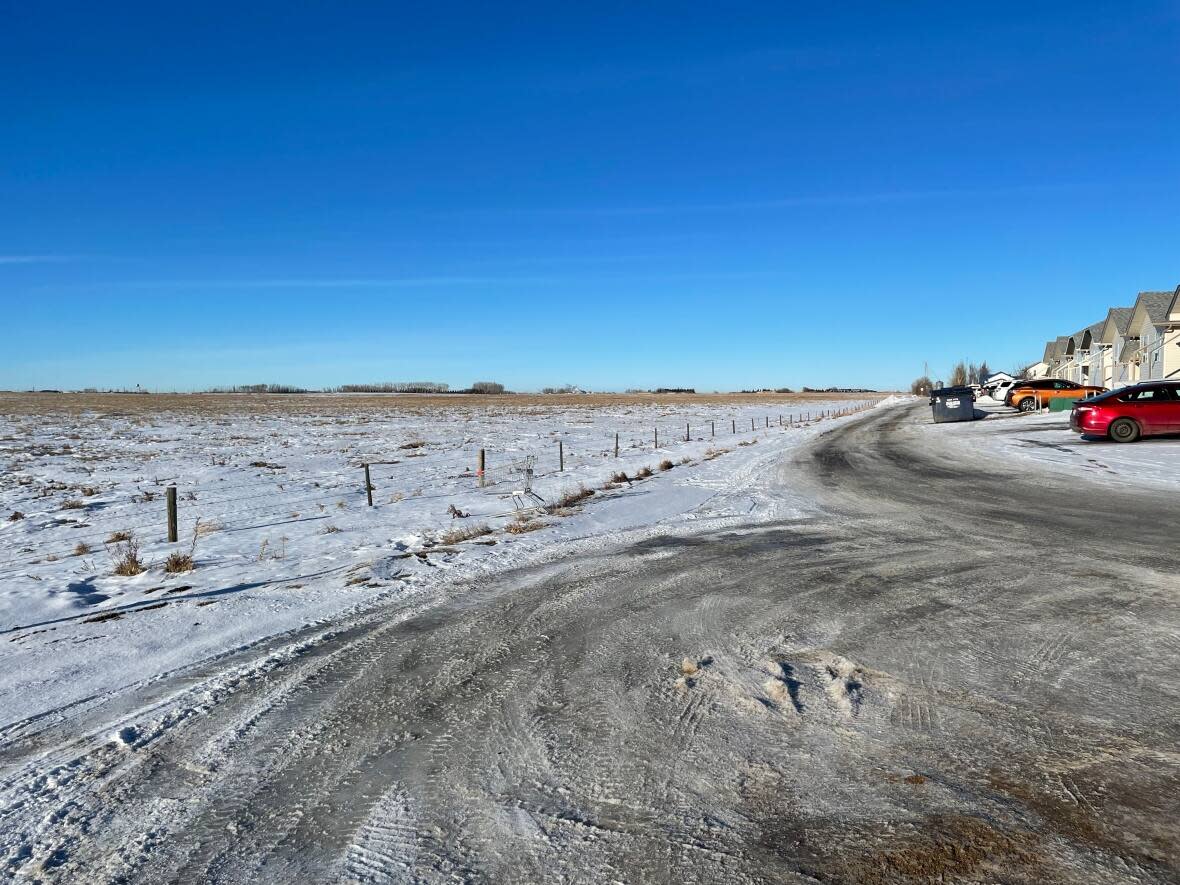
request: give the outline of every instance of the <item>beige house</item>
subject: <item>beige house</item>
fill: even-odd
[[[1177,307],[1177,296],[1180,292],[1179,286],[1174,292],[1140,292],[1129,321],[1128,337],[1138,338],[1138,349],[1131,355],[1137,365],[1136,379],[1142,381],[1180,378],[1180,311]]]
[[[1091,377],[1094,383],[1112,389],[1134,383],[1138,377],[1131,372],[1135,365],[1127,361],[1126,356],[1138,350],[1138,339],[1128,338],[1128,330],[1134,307],[1110,308],[1102,325],[1091,353]]]
[[[1112,389],[1149,380],[1180,380],[1180,285],[1175,290],[1140,292],[1133,306],[1110,308],[1104,319],[1071,335],[1061,336],[1046,342],[1042,360],[1037,366],[1039,376],[1062,379],[1085,385],[1095,385]]]
[[[1065,377],[1061,374],[1065,357],[1065,351],[1069,336],[1060,336],[1047,345],[1044,360],[1048,366],[1047,376],[1059,378]]]
[[[1092,370],[1094,340],[1100,334],[1103,323],[1098,322],[1074,334],[1067,339],[1061,377],[1079,384],[1088,385],[1098,383],[1091,380]]]

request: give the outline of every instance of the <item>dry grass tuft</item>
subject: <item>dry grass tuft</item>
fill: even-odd
[[[674,465],[671,460],[665,459],[658,465],[660,471],[667,471],[673,469]]]
[[[121,533],[127,535],[126,539],[109,545],[108,549],[114,561],[114,574],[120,576],[134,576],[145,572],[145,567],[140,557],[138,541],[127,533]]]
[[[26,518],[23,512],[17,510],[12,512],[8,518],[8,522],[15,522]]]
[[[222,529],[223,525],[219,522],[213,521],[204,522],[199,520],[194,530],[197,536],[202,537],[216,532]]]
[[[399,446],[399,449],[404,450],[415,450],[427,446],[428,444],[425,440],[419,439],[413,439]]]
[[[79,489],[81,495],[84,497],[92,497],[97,495],[101,492],[99,489],[91,486],[84,486]]]
[[[106,542],[109,545],[130,541],[132,538],[132,534],[128,531],[116,531],[111,533]]]
[[[341,532],[340,528],[334,525],[328,525],[323,529],[321,533],[326,535],[333,534]]]
[[[84,509],[86,506],[85,502],[77,499],[71,499],[64,502],[63,501],[62,508],[67,510]]]
[[[76,545],[73,552],[73,556],[83,556],[89,554],[92,549],[86,542],[80,541]]]
[[[194,562],[191,554],[175,551],[169,555],[164,564],[164,572],[171,574],[182,573],[192,571],[194,567]]]
[[[724,454],[729,453],[730,449],[719,449],[709,448],[703,456],[704,460],[712,460]]]
[[[618,484],[629,483],[630,481],[625,471],[620,471],[613,474],[610,481],[613,483]]]
[[[546,506],[546,511],[552,514],[563,515],[573,506],[593,496],[594,491],[581,484],[575,488],[568,489],[555,501]]]
[[[645,479],[651,477],[654,472],[650,466],[645,466],[636,472],[636,479]]]
[[[518,517],[511,523],[505,527],[505,531],[514,535],[518,535],[528,533],[545,527],[545,523],[541,521],[530,519],[527,517]]]
[[[439,537],[439,544],[450,545],[491,534],[493,529],[483,523],[475,525],[460,527],[443,532]]]

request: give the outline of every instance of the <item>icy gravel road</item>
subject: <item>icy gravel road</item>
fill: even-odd
[[[329,636],[302,637],[274,647],[223,662],[215,690],[202,688],[209,673],[185,674],[194,697],[157,723],[106,741],[122,709],[144,710],[155,694],[175,705],[176,678],[77,723],[66,718],[0,748],[8,868],[13,875],[50,881],[215,882],[411,881],[416,882],[1174,882],[1180,880],[1180,594],[1174,497],[1148,490],[1125,492],[1021,465],[981,464],[953,435],[918,432],[925,408],[886,408],[840,426],[795,453],[763,485],[814,499],[814,515],[797,521],[678,533],[464,587],[425,611],[384,611]]]

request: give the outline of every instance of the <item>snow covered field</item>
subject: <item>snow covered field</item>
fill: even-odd
[[[452,576],[487,572],[559,555],[565,544],[610,544],[622,531],[714,518],[783,517],[781,495],[771,503],[743,493],[743,480],[770,468],[780,455],[831,424],[824,414],[868,407],[872,399],[576,405],[414,408],[412,399],[362,407],[345,397],[323,398],[302,409],[252,409],[230,399],[225,409],[9,411],[0,421],[0,451],[6,467],[0,489],[0,720],[6,727],[66,704],[98,704],[106,692],[241,648],[284,631],[332,619],[391,597],[425,594]],[[532,487],[549,508],[520,516],[517,511],[530,455],[536,472]],[[165,488],[178,486],[179,543],[166,542]],[[138,545],[143,572],[116,576],[115,561],[128,550],[121,533]],[[192,550],[195,568],[174,574],[163,571],[168,554]],[[487,473],[482,487],[475,473],[478,449],[486,449]],[[368,506],[362,467],[371,462],[374,507]],[[564,496],[592,490],[587,500],[561,507]]]

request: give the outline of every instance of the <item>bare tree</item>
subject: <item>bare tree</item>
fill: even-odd
[[[922,376],[912,382],[910,390],[913,395],[925,396],[929,395],[932,387],[932,383],[930,378],[926,376]]]
[[[949,386],[956,387],[965,386],[968,382],[968,369],[965,362],[961,361],[956,364],[951,373],[949,382]]]

